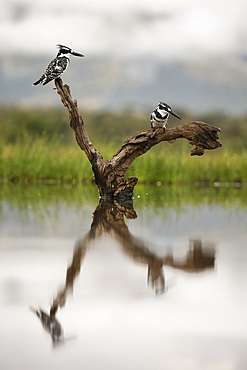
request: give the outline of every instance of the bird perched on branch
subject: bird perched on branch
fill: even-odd
[[[155,128],[164,128],[164,132],[166,129],[167,123],[169,118],[169,114],[171,114],[176,117],[176,118],[181,119],[181,117],[173,111],[171,107],[167,104],[162,102],[160,102],[156,108],[155,108],[151,114],[150,118],[151,126],[152,129],[155,130]]]
[[[59,44],[57,46],[59,50],[57,55],[56,58],[51,61],[46,69],[44,73],[40,78],[40,79],[33,83],[33,86],[36,85],[40,84],[45,85],[51,81],[59,77],[67,68],[70,62],[69,55],[69,54],[80,57],[85,57],[82,54],[72,51],[72,49],[66,46]]]

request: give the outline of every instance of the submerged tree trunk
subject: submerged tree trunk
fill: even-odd
[[[138,180],[136,177],[131,177],[125,178],[128,170],[134,160],[149,150],[155,145],[163,141],[167,141],[172,143],[179,138],[184,138],[188,140],[190,144],[196,146],[191,151],[191,155],[203,155],[205,150],[211,150],[223,146],[217,141],[220,128],[201,122],[195,121],[169,129],[165,131],[161,128],[156,129],[154,132],[150,129],[135,133],[124,142],[116,154],[109,160],[105,160],[99,152],[93,145],[88,136],[85,129],[83,120],[77,107],[77,101],[72,98],[69,86],[64,85],[61,78],[57,78],[55,81],[57,92],[60,96],[63,104],[68,109],[70,121],[70,125],[74,132],[76,140],[79,146],[85,153],[92,166],[95,182],[101,197],[119,198],[123,197],[125,198],[132,197],[134,188]]]

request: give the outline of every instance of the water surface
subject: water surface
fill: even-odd
[[[135,194],[134,207],[115,204],[100,203],[96,192],[92,188],[44,186],[37,188],[21,188],[16,186],[3,189],[1,198],[0,261],[1,346],[0,369],[69,369],[189,369],[246,369],[247,311],[247,248],[246,244],[247,200],[245,189],[215,189],[138,187]]]

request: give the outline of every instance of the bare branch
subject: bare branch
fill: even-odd
[[[132,177],[125,179],[127,171],[134,160],[145,153],[153,147],[161,142],[166,141],[173,144],[177,139],[182,138],[187,139],[191,145],[196,146],[191,151],[191,155],[202,156],[206,150],[212,150],[222,146],[218,141],[218,133],[221,129],[203,122],[195,121],[169,129],[165,131],[161,128],[155,129],[155,131],[149,130],[142,131],[134,134],[125,141],[115,155],[109,160],[105,160],[93,145],[88,136],[84,127],[84,124],[77,107],[77,101],[71,97],[70,89],[68,85],[64,85],[60,77],[54,81],[62,102],[69,112],[70,126],[74,131],[77,142],[79,146],[86,154],[92,166],[95,182],[102,197],[117,197],[121,196],[132,195],[134,187],[139,179]]]
[[[179,138],[184,138],[188,140],[191,145],[195,145],[197,147],[191,150],[191,155],[203,155],[206,149],[211,150],[223,146],[216,140],[219,139],[218,133],[221,129],[203,122],[194,121],[189,123],[172,128],[165,131],[162,129],[156,129],[154,133],[152,130],[146,130],[135,134],[125,141],[113,158],[114,165],[122,166],[126,166],[126,172],[135,159],[149,150],[155,145],[159,144],[160,142],[165,141],[172,143]]]
[[[93,145],[88,136],[84,127],[84,123],[82,118],[77,107],[77,100],[71,97],[70,87],[68,85],[64,85],[61,78],[56,78],[55,83],[57,89],[57,93],[60,95],[63,105],[68,109],[71,128],[74,130],[76,140],[79,146],[85,153],[90,162],[90,163],[94,163],[95,160],[100,158],[103,162],[103,158],[97,150]]]

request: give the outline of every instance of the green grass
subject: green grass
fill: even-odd
[[[90,164],[85,155],[78,147],[68,121],[68,113],[66,109],[27,109],[9,106],[10,107],[0,107],[0,182],[18,182],[24,184],[45,182],[70,183],[92,183],[93,175]],[[201,157],[190,157],[191,146],[184,140],[177,140],[175,144],[161,143],[145,154],[134,161],[127,175],[138,177],[139,183],[186,184],[224,182],[224,183],[247,182],[247,115],[240,117],[226,116],[215,113],[207,115],[202,115],[179,112],[183,119],[182,124],[191,120],[202,120],[211,124],[221,127],[220,138],[223,147],[213,151],[208,151]],[[95,146],[106,159],[110,159],[124,141],[135,132],[150,127],[149,118],[150,112],[136,112],[127,110],[120,112],[100,112],[96,113],[82,112],[83,117],[87,131]],[[170,119],[169,127],[176,125],[178,121]]]
[[[29,137],[24,138],[15,144],[6,145],[1,147],[0,162],[0,178],[4,181],[18,181],[26,183],[31,183],[39,181],[44,181],[55,180],[59,182],[68,182],[76,183],[83,180],[88,182],[92,180],[92,173],[90,165],[86,158],[84,153],[76,146],[61,146],[57,140],[50,140],[44,135],[41,137],[36,139]]]
[[[229,183],[239,182],[243,183],[247,183],[247,149],[243,149],[236,152],[232,150],[227,151],[221,148],[211,152],[207,152],[201,157],[189,157],[191,146],[184,141],[180,141],[180,144],[161,143],[141,157],[134,161],[127,175],[138,177],[140,183],[155,183],[160,182],[166,184],[187,184],[220,182]],[[14,143],[5,144],[1,143],[0,148],[0,178],[2,182],[10,182],[31,183],[48,182],[69,183],[76,184],[81,182],[86,183],[91,183],[93,179],[93,175],[90,164],[85,155],[78,147],[76,143],[69,145],[65,145],[58,139],[44,134],[36,138],[24,135]],[[110,158],[118,148],[108,144],[101,143],[100,146],[95,145],[106,159]]]
[[[137,176],[141,182],[145,182],[149,183],[160,182],[167,184],[181,184],[212,183],[218,182],[231,183],[238,182],[247,183],[247,150],[244,150],[240,153],[229,152],[221,149],[216,152],[206,152],[203,156],[199,157],[195,156],[191,158],[189,148],[185,151],[173,151],[172,148],[165,146],[153,152],[148,153],[135,161],[129,171],[127,175]]]

